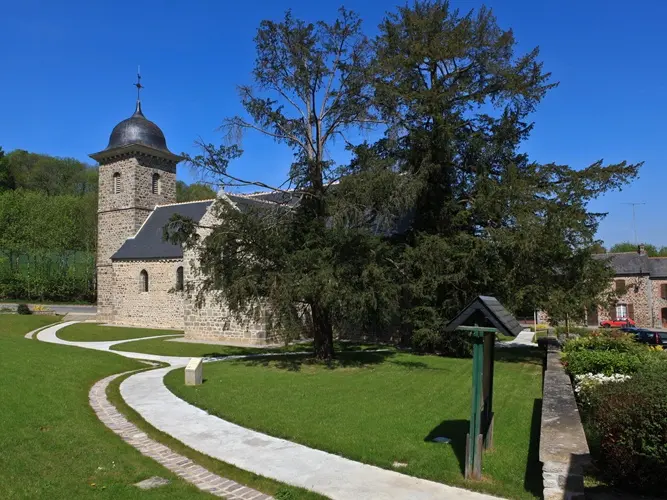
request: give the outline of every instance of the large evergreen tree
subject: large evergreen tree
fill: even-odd
[[[517,56],[513,32],[500,29],[491,11],[485,8],[465,14],[451,8],[447,1],[419,1],[388,16],[381,25],[376,45],[376,97],[383,118],[391,124],[383,147],[415,185],[414,218],[405,239],[406,250],[402,261],[408,298],[404,318],[410,328],[435,331],[471,298],[480,293],[493,293],[515,310],[547,309],[557,318],[569,313],[583,314],[584,308],[599,297],[610,275],[603,262],[590,259],[595,243],[594,236],[602,214],[589,213],[586,203],[608,190],[617,189],[636,176],[639,165],[618,164],[605,166],[601,161],[580,170],[557,164],[539,165],[519,150],[532,128],[529,115],[554,85],[538,60],[538,49]]]
[[[260,181],[241,178],[228,171],[228,161],[241,153],[236,147],[203,145],[203,154],[189,159],[193,164],[216,175],[219,183],[229,186],[248,185],[290,192],[289,201],[276,208],[245,212],[231,210],[223,204],[219,208],[221,222],[205,241],[200,263],[206,276],[202,292],[220,291],[221,298],[240,316],[253,313],[270,327],[288,331],[305,327],[313,334],[315,355],[321,359],[330,359],[333,355],[333,329],[351,328],[351,323],[373,327],[388,321],[390,304],[396,303],[396,282],[383,271],[383,264],[392,248],[369,230],[367,222],[379,212],[366,197],[347,202],[345,197],[354,198],[352,182],[337,183],[341,172],[326,152],[334,140],[348,141],[347,132],[375,123],[370,68],[372,55],[370,43],[361,31],[361,22],[355,14],[341,8],[335,22],[310,24],[296,19],[288,12],[282,22],[262,21],[255,38],[257,54],[253,73],[254,85],[240,87],[241,100],[248,117],[233,117],[225,121],[224,127],[234,139],[244,132],[258,132],[292,148],[294,158],[289,174],[281,186],[268,186]],[[177,241],[191,226],[173,236]],[[333,219],[331,207],[334,202],[338,208]],[[349,217],[341,217],[343,206]]]

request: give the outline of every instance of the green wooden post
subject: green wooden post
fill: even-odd
[[[485,450],[493,447],[494,414],[493,413],[493,388],[495,359],[495,333],[490,333],[486,332],[484,340],[484,374],[485,384],[487,384],[484,405],[484,419],[482,432],[484,439],[483,446]]]
[[[467,438],[466,453],[465,478],[481,479],[481,467],[482,437],[480,433],[481,429],[481,412],[483,376],[484,350],[484,332],[476,328],[473,332],[473,363],[472,386],[472,405],[469,432]]]

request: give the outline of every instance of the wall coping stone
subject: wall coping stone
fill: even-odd
[[[539,459],[543,466],[544,499],[560,499],[582,497],[584,492],[583,469],[591,460],[590,453],[571,382],[560,361],[560,353],[555,345],[550,345],[547,350],[543,392],[539,455]]]

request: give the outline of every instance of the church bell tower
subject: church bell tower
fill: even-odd
[[[100,320],[113,321],[113,301],[114,279],[112,256],[128,238],[133,237],[156,205],[176,203],[176,165],[182,158],[168,150],[164,134],[156,124],[146,119],[142,111],[140,98],[141,82],[138,74],[136,108],[133,115],[117,124],[113,129],[106,149],[90,155],[99,165],[97,259],[96,263],[97,279],[97,315]]]

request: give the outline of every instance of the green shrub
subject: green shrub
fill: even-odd
[[[29,307],[25,304],[24,303],[20,303],[17,307],[17,313],[21,315],[28,315],[32,314],[32,312]]]
[[[412,347],[417,351],[422,352],[439,353],[445,356],[458,357],[472,357],[472,343],[470,334],[466,332],[449,332],[443,333],[427,328],[422,328],[415,331],[412,336]]]
[[[578,335],[585,336],[590,334],[591,330],[585,327],[577,327],[569,326],[569,335]],[[564,335],[568,334],[568,328],[565,326],[558,326],[554,328],[556,336],[557,335],[565,334]]]
[[[635,341],[631,335],[620,332],[615,334],[605,335],[594,335],[568,340],[563,347],[563,352],[568,353],[580,351],[587,351],[591,350],[598,351],[633,352],[644,351],[645,347]]]
[[[535,325],[532,325],[529,327],[530,331],[536,332],[537,331],[545,331],[549,329],[551,327],[547,324],[539,324],[539,323]]]
[[[605,479],[614,484],[650,494],[664,494],[667,474],[667,383],[667,364],[663,363],[660,369],[644,370],[636,374],[629,381],[599,385],[590,395],[590,405],[584,415],[586,427],[593,443],[592,450],[599,463],[599,468]]]
[[[644,355],[640,352],[626,352],[610,350],[576,350],[564,354],[563,358],[565,367],[568,373],[573,376],[591,373],[596,374],[601,373],[607,375],[616,374],[632,374],[637,372],[642,366]]]

